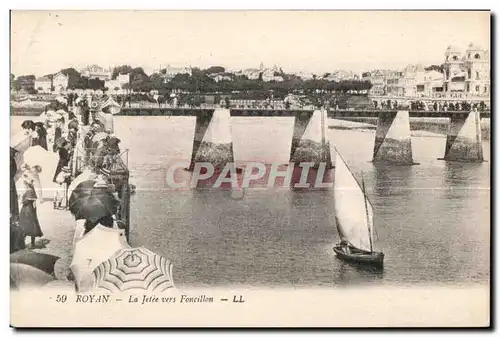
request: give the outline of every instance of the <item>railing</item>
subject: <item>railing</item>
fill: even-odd
[[[75,148],[73,153],[74,163],[73,173],[75,171],[75,176],[82,172],[85,167],[89,168],[95,172],[98,172],[102,168],[109,171],[112,174],[119,171],[128,172],[128,164],[129,148],[116,155],[108,154],[101,156],[97,156],[93,153],[96,149],[84,148]]]

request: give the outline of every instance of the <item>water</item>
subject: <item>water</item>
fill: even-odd
[[[142,245],[170,259],[174,265],[174,278],[177,284],[185,287],[238,285],[276,287],[286,286],[303,287],[326,287],[374,284],[423,284],[438,283],[457,284],[488,283],[490,263],[490,162],[479,164],[448,163],[436,159],[444,155],[445,137],[412,137],[414,160],[421,165],[409,167],[383,167],[370,164],[375,132],[359,130],[329,130],[330,140],[341,152],[358,179],[363,171],[368,195],[375,209],[376,223],[375,247],[386,254],[384,272],[353,267],[335,258],[332,247],[338,240],[333,217],[333,191],[248,190],[241,200],[232,200],[226,191],[200,190],[170,190],[165,187],[165,168],[170,160],[190,159],[195,121],[194,117],[116,117],[115,132],[122,140],[122,148],[130,148],[129,163],[132,181],[138,188],[132,199],[131,241],[133,245]],[[293,127],[293,118],[249,118],[239,117],[232,120],[235,161],[242,162],[253,160],[287,163]],[[12,133],[16,132],[24,117],[12,117]],[[490,158],[489,142],[483,142],[485,160]]]

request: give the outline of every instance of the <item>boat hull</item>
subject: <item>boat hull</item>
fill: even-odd
[[[347,253],[337,246],[336,245],[333,249],[337,257],[342,260],[359,264],[364,264],[378,267],[382,268],[384,259],[384,253],[380,252],[369,252],[351,253]]]

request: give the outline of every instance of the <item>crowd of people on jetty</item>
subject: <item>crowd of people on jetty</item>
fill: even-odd
[[[402,103],[396,100],[392,100],[388,99],[379,101],[375,100],[372,102],[375,109],[392,109],[394,110],[399,108],[408,109],[414,111],[473,111],[477,110],[479,111],[483,111],[487,109],[487,107],[484,101],[471,103],[467,101],[460,102],[436,101],[431,102],[427,101],[415,100],[409,101]]]
[[[10,157],[11,253],[19,250],[37,248],[36,238],[43,237],[43,225],[39,221],[37,211],[38,206],[48,199],[52,201],[54,209],[71,209],[68,187],[76,180],[82,180],[82,175],[86,175],[102,185],[110,188],[118,203],[121,195],[116,189],[116,181],[113,181],[112,172],[118,170],[126,171],[127,167],[120,157],[120,139],[114,135],[112,107],[114,103],[110,97],[79,97],[75,94],[71,94],[66,97],[59,97],[46,107],[40,121],[26,120],[21,125],[30,142],[28,150],[36,147],[42,155],[57,155],[58,159],[55,169],[41,159],[34,164],[23,159],[23,154],[11,146]],[[90,216],[85,219],[83,236],[98,224],[108,227],[121,227],[116,210],[113,214],[106,214],[97,219]],[[40,174],[45,170],[53,173],[52,182],[56,188],[41,185]],[[18,191],[15,184],[18,179],[22,181],[23,190]],[[44,194],[53,190],[51,197]],[[26,238],[30,238],[30,242],[26,244]]]

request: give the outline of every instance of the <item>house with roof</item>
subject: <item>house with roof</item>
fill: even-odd
[[[192,68],[190,67],[173,67],[169,65],[167,65],[167,67],[161,71],[162,74],[164,70],[164,75],[165,82],[169,81],[170,80],[179,74],[186,74],[190,76],[192,75]]]
[[[57,72],[52,78],[52,86],[54,91],[59,92],[64,92],[67,90],[69,82],[69,77],[62,73],[63,72]]]
[[[231,74],[223,73],[216,73],[208,75],[208,77],[212,78],[215,82],[226,81],[233,81],[233,78],[229,75]]]
[[[95,65],[90,65],[81,70],[80,72],[83,77],[86,77],[92,79],[98,79],[104,81],[111,79],[112,74],[110,69],[106,69],[98,65],[94,64]]]
[[[426,71],[424,77],[424,95],[430,97],[443,92],[444,74],[438,71],[434,70],[429,70],[431,71]]]
[[[40,93],[51,93],[52,91],[52,79],[48,76],[42,76],[44,77],[39,77],[35,79],[34,86],[35,90],[36,90]]]

